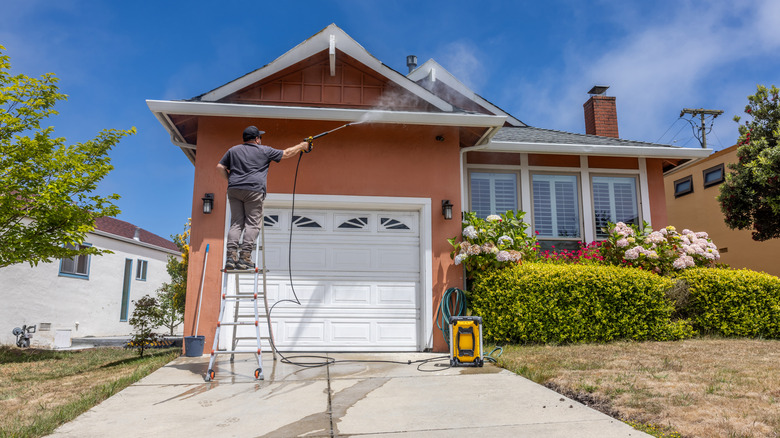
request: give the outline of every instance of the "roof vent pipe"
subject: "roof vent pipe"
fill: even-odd
[[[140,227],[137,227],[136,225],[134,234],[133,239],[137,241],[140,241]]]
[[[414,55],[408,55],[406,58],[407,64],[408,69],[409,67],[409,73],[411,73],[417,66],[417,57]]]

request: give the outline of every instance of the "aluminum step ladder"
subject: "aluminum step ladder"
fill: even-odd
[[[208,367],[205,379],[207,382],[213,380],[216,374],[214,367],[217,354],[229,354],[232,363],[236,354],[254,354],[259,367],[254,371],[255,380],[264,380],[262,362],[262,341],[268,341],[273,346],[273,332],[270,318],[267,294],[267,272],[265,260],[264,217],[261,221],[261,228],[256,245],[255,269],[246,270],[221,270],[223,279],[220,303],[220,310]],[[229,349],[225,348],[219,349],[219,337],[223,326],[231,330],[232,336]],[[254,336],[248,336],[239,333],[239,328],[243,326],[254,326]],[[232,319],[225,320],[228,303],[233,303]],[[247,274],[252,274],[251,290],[245,290],[247,285],[242,279],[246,279]],[[268,336],[261,336],[260,326],[263,323],[267,324]],[[234,287],[232,293],[228,293],[232,278]],[[276,351],[272,348],[273,359],[276,360]],[[259,299],[263,300],[261,313]],[[262,289],[260,289],[260,276],[262,276]]]

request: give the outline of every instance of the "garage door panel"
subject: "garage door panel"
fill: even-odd
[[[332,303],[336,306],[365,306],[371,304],[372,290],[371,285],[347,284],[331,284],[332,294]]]
[[[289,276],[291,214],[289,210],[267,208],[265,214],[265,252],[267,269],[267,297],[270,305],[276,304],[271,316],[276,345],[282,351],[415,351],[419,345],[421,321],[421,262],[419,211],[296,209],[292,237],[292,286]],[[240,288],[245,292],[253,289],[253,275],[244,275]],[[296,294],[301,306],[284,300],[294,301]],[[251,337],[253,327],[247,332]]]

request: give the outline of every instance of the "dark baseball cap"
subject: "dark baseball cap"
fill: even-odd
[[[243,140],[245,141],[254,139],[254,138],[262,136],[265,132],[264,131],[260,131],[257,127],[253,126],[248,126],[243,132]]]

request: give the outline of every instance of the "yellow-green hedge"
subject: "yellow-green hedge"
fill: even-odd
[[[664,293],[674,285],[674,280],[639,270],[609,266],[532,263],[525,263],[510,268],[483,272],[475,278],[470,296],[472,311],[483,318],[484,337],[494,342],[531,343],[554,343],[605,342],[620,339],[645,340],[669,340],[690,337],[695,334],[687,321],[672,321],[674,306]]]
[[[687,284],[687,295],[683,301],[687,303],[680,309],[680,313],[688,317],[695,328],[702,333],[717,334],[726,336],[780,338],[780,279],[767,274],[744,269],[740,270],[695,268],[680,272],[676,277]]]

